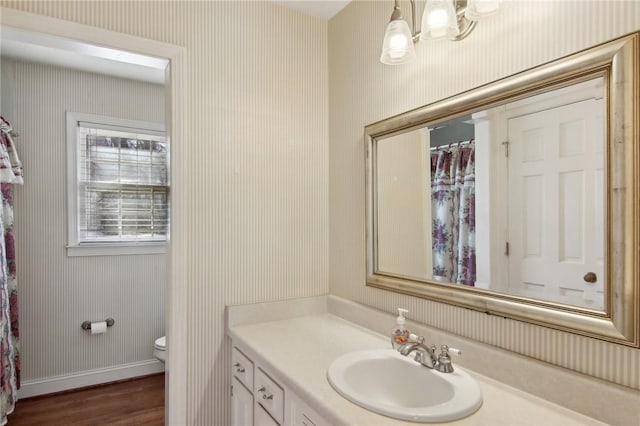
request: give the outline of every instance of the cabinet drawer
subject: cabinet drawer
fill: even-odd
[[[319,426],[311,420],[310,419],[307,415],[303,414],[301,414],[301,416],[299,419],[300,425],[303,426]]]
[[[235,347],[234,346],[232,353],[232,372],[233,376],[237,377],[248,389],[253,389],[254,377],[254,367],[253,362]]]
[[[255,409],[255,414],[253,426],[279,426],[277,422],[267,413],[263,407],[257,405]]]
[[[267,412],[281,425],[283,424],[284,412],[284,390],[265,373],[258,367],[255,374],[255,388],[254,395],[256,402],[266,409]]]
[[[289,395],[291,402],[290,418],[292,419],[291,424],[293,426],[331,426],[331,423],[319,415],[316,411],[311,408],[296,395]]]

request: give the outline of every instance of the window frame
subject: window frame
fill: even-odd
[[[79,217],[78,188],[78,153],[77,130],[80,122],[94,124],[99,128],[110,128],[114,130],[159,133],[166,133],[165,125],[160,123],[132,120],[92,114],[66,111],[67,171],[67,256],[143,255],[148,254],[162,254],[167,252],[167,245],[169,238],[169,232],[165,241],[134,241],[112,242],[80,242],[78,230]],[[167,187],[170,187],[170,174],[169,170]],[[170,170],[170,157],[167,157],[167,165]]]

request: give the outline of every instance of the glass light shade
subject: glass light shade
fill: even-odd
[[[420,40],[424,40],[446,38],[452,39],[460,33],[457,22],[457,19],[453,0],[428,0],[422,17],[421,32]]]
[[[465,11],[465,17],[470,20],[476,21],[491,15],[497,12],[501,4],[502,0],[468,0],[467,7]]]
[[[391,21],[388,25],[385,33],[380,61],[385,64],[391,65],[407,63],[415,58],[415,53],[412,34],[406,21],[401,19]]]

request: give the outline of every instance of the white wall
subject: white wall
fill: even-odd
[[[16,142],[25,173],[25,184],[15,189],[15,225],[18,273],[23,395],[55,390],[49,380],[56,377],[153,360],[152,346],[155,339],[164,334],[164,298],[166,255],[67,257],[66,208],[66,111],[80,112],[164,123],[164,86],[127,80],[44,65],[10,60],[2,58],[2,73],[10,77],[3,80],[2,94],[12,99],[7,116],[19,135]],[[115,318],[115,325],[104,335],[93,336],[79,327],[84,320],[103,320],[108,317]],[[44,387],[39,383],[46,379],[48,384]]]
[[[378,267],[380,271],[427,279],[432,278],[431,200],[430,171],[429,132],[417,130],[377,140],[376,166],[377,208],[378,227],[377,231]]]
[[[365,214],[365,171],[363,129],[368,124],[438,100],[594,45],[623,34],[640,29],[640,1],[619,1],[509,1],[500,15],[479,24],[468,38],[460,42],[422,42],[416,45],[417,61],[403,66],[384,66],[378,60],[385,28],[392,11],[392,2],[353,2],[329,22],[330,116],[330,287],[331,293],[392,313],[398,307],[408,307],[410,318],[429,325],[633,388],[640,388],[640,350],[429,301],[366,287],[365,240],[363,221]]]
[[[230,345],[224,334],[224,305],[326,294],[328,290],[328,127],[327,22],[268,2],[219,2],[141,1],[119,2],[44,2],[1,1],[5,6],[183,46],[186,52],[186,87],[185,102],[189,139],[181,142],[181,158],[192,168],[177,171],[185,185],[172,190],[181,191],[183,203],[172,206],[173,217],[180,217],[172,228],[172,247],[185,247],[185,252],[171,254],[172,269],[188,271],[174,286],[186,292],[187,331],[187,424],[224,425],[229,423]]]

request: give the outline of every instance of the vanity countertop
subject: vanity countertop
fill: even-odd
[[[389,418],[364,409],[342,397],[329,384],[326,377],[327,371],[333,360],[346,353],[359,350],[389,348],[390,344],[386,337],[329,313],[322,313],[281,320],[229,327],[229,336],[275,376],[284,385],[289,388],[329,422],[335,425],[413,425],[417,424]],[[464,368],[479,382],[483,396],[483,405],[475,414],[446,425],[564,425],[602,425],[603,423]]]

